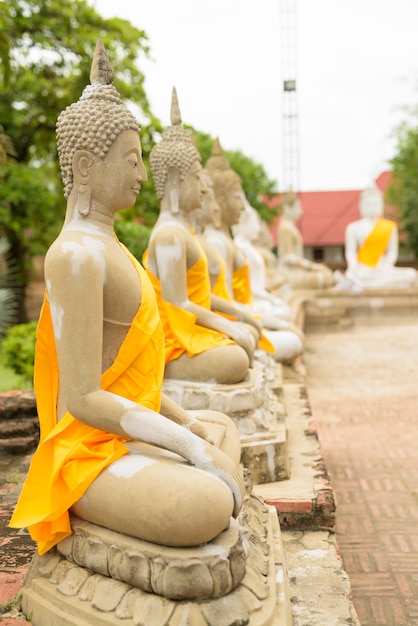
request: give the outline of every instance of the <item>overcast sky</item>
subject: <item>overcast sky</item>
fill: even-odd
[[[403,106],[418,105],[418,0],[212,0],[208,1],[194,0],[90,0],[92,4],[103,17],[117,16],[126,19],[147,33],[153,61],[144,63],[142,69],[146,77],[145,88],[154,112],[164,124],[170,124],[170,104],[172,87],[176,85],[183,122],[219,138],[225,150],[238,150],[262,164],[270,177],[283,186],[283,51],[290,49],[284,44],[282,25],[283,8],[294,4],[296,8],[296,51],[297,66],[294,72],[297,80],[296,105],[299,141],[300,190],[363,189],[386,168],[397,147],[393,131],[406,116]]]

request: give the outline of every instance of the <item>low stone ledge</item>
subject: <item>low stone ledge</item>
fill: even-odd
[[[254,489],[256,493],[265,499],[266,503],[276,509],[279,521],[282,529],[291,528],[331,529],[335,528],[336,506],[334,494],[322,455],[314,422],[311,413],[309,402],[304,384],[296,380],[284,384],[283,388],[286,411],[286,424],[288,435],[288,451],[290,466],[290,475],[288,479],[267,484],[255,484]]]
[[[315,293],[310,299],[305,302],[305,328],[306,332],[332,330],[357,324],[385,324],[389,325],[400,321],[418,321],[418,288],[409,289],[388,289],[364,290],[358,293],[346,292],[342,290],[326,290]]]
[[[0,453],[5,454],[27,454],[35,450],[39,440],[39,424],[35,396],[32,391],[11,390],[11,391],[0,393]]]

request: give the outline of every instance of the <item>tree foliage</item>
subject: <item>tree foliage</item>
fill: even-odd
[[[414,124],[404,122],[397,130],[397,152],[391,161],[392,171],[392,177],[390,186],[387,192],[387,199],[389,203],[397,206],[400,218],[400,230],[406,233],[407,237],[406,245],[418,258],[418,138],[418,121]],[[418,119],[418,109],[415,113],[415,120]]]
[[[59,113],[67,106],[78,99],[89,80],[90,67],[97,39],[102,38],[114,69],[115,85],[128,106],[136,108],[144,121],[142,137],[145,159],[154,141],[154,134],[160,130],[160,122],[152,115],[144,88],[144,74],[140,71],[141,59],[149,53],[146,34],[120,18],[104,19],[84,0],[74,0],[68,4],[57,0],[0,0],[0,122],[3,128],[0,133],[0,230],[10,242],[12,255],[19,262],[22,285],[26,285],[30,278],[30,259],[35,254],[45,252],[61,226],[66,208],[59,173],[56,149],[55,124]],[[146,220],[151,206],[157,207],[152,191],[148,190],[142,196],[139,203],[147,202]]]
[[[91,63],[97,39],[103,40],[115,74],[114,84],[126,104],[140,120],[144,162],[148,172],[148,182],[143,185],[134,208],[122,213],[116,229],[121,238],[140,258],[159,211],[159,205],[149,167],[149,153],[162,132],[161,123],[152,113],[144,88],[144,76],[141,70],[141,59],[149,55],[147,34],[121,18],[104,19],[84,0],[65,2],[58,0],[0,0],[0,233],[9,240],[11,254],[17,267],[23,289],[29,281],[32,256],[45,253],[61,227],[65,212],[65,203],[57,159],[55,127],[57,117],[64,108],[77,100],[88,83]],[[251,204],[268,220],[272,214],[261,201],[262,194],[275,192],[275,182],[269,180],[263,168],[241,153],[225,151],[232,167],[241,175],[245,192]],[[196,133],[196,143],[206,163],[214,139],[203,133]],[[23,309],[19,321],[26,321]]]

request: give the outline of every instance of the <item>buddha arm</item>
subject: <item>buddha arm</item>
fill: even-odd
[[[173,237],[169,240],[154,242],[153,251],[153,264],[156,268],[161,286],[162,297],[166,301],[195,315],[197,324],[216,331],[230,338],[245,350],[252,362],[254,350],[254,344],[250,335],[242,327],[209,309],[193,302],[188,298],[187,277],[187,241]]]
[[[106,272],[104,260],[93,246],[88,250],[73,245],[69,255],[58,254],[51,255],[46,266],[46,281],[53,323],[60,377],[60,395],[63,399],[64,409],[80,421],[94,428],[132,439],[136,439],[171,451],[183,457],[186,461],[219,477],[230,487],[235,499],[235,512],[239,510],[242,498],[243,487],[238,466],[223,452],[181,425],[185,417],[163,398],[162,408],[169,414],[169,419],[162,414],[101,388],[103,337],[103,307]]]
[[[260,337],[262,328],[260,322],[252,315],[250,311],[246,310],[245,306],[238,303],[231,303],[224,299],[214,295],[211,295],[211,308],[215,310],[233,317],[236,317],[239,321],[250,325],[255,328],[258,334],[258,338]]]
[[[379,265],[382,268],[389,268],[394,266],[398,258],[398,252],[399,254],[398,245],[398,230],[395,226],[390,238],[387,248],[384,254],[381,258]]]

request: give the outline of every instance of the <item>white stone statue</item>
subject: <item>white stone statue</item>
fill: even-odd
[[[239,222],[231,227],[235,244],[243,251],[249,262],[249,271],[253,301],[252,308],[260,314],[264,324],[268,328],[278,328],[277,323],[275,324],[274,320],[290,320],[292,313],[290,306],[282,299],[266,290],[266,273],[265,262],[259,251],[254,246],[253,242],[257,240],[261,230],[261,221],[256,210],[251,206],[246,198],[244,198],[244,209],[240,215]]]
[[[277,298],[274,305],[271,299],[265,299],[259,310],[255,303],[250,274],[250,262],[245,253],[236,243],[231,231],[232,227],[239,222],[240,216],[245,207],[245,196],[243,192],[241,180],[237,173],[233,171],[223,153],[218,139],[213,144],[212,155],[208,161],[205,170],[211,179],[215,198],[219,206],[221,218],[219,224],[212,222],[205,227],[204,234],[210,244],[218,250],[224,260],[226,273],[225,279],[229,295],[233,301],[245,306],[255,314],[260,315],[264,330],[264,334],[275,348],[274,357],[278,362],[291,363],[303,352],[303,345],[300,331],[289,321],[290,310],[286,304]],[[257,302],[262,302],[260,297]]]
[[[298,289],[311,289],[326,288],[334,285],[336,281],[333,273],[329,268],[322,264],[314,262],[304,258],[302,236],[296,224],[300,219],[302,215],[302,207],[299,198],[293,193],[287,193],[283,201],[282,215],[279,225],[278,239],[279,255],[279,268],[293,288]]]
[[[160,203],[160,214],[151,234],[148,248],[144,256],[144,264],[155,291],[165,338],[165,378],[226,384],[240,382],[248,374],[260,329],[253,325],[253,331],[214,312],[206,258],[188,223],[188,214],[200,206],[206,189],[202,176],[201,158],[193,143],[191,133],[183,127],[175,89],[172,98],[171,117],[172,125],[165,129],[161,141],[151,150],[150,165]]]
[[[383,194],[375,184],[361,192],[359,206],[361,218],[347,226],[345,234],[345,254],[347,265],[347,270],[341,284],[347,290],[408,288],[417,285],[417,271],[412,268],[399,268],[395,266],[398,256],[398,231],[396,223],[383,217],[384,203]]]
[[[91,81],[79,101],[64,110],[57,122],[58,151],[68,207],[63,228],[47,254],[45,264],[46,292],[38,328],[35,368],[35,389],[41,432],[40,441],[11,521],[11,527],[28,527],[41,555],[71,535],[70,512],[83,520],[135,538],[162,545],[191,546],[210,541],[230,525],[231,515],[238,515],[244,495],[238,431],[229,417],[213,411],[188,413],[161,392],[164,369],[164,337],[155,294],[144,269],[116,238],[112,225],[116,211],[132,207],[147,175],[142,159],[138,122],[123,104],[112,82],[113,76],[103,45],[99,40],[92,68]]]

